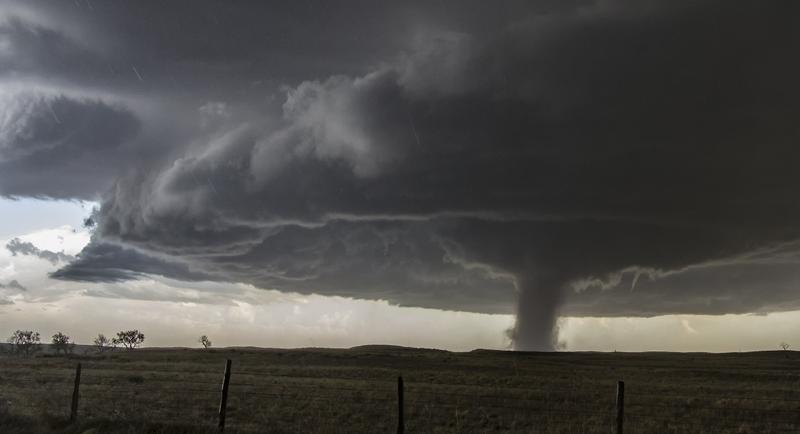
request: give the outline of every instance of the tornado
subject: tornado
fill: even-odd
[[[558,317],[559,307],[563,300],[562,289],[564,285],[564,280],[555,276],[544,275],[518,276],[514,281],[518,296],[517,303],[516,320],[510,335],[512,339],[512,349],[520,351],[552,351],[556,348],[558,337],[558,330],[556,324]]]

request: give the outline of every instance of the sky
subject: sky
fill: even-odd
[[[150,345],[195,345],[196,335],[207,334],[220,345],[337,346],[383,343],[452,349],[732,351],[771,348],[791,339],[800,318],[800,207],[796,200],[797,114],[800,33],[790,18],[799,6],[791,2],[578,0],[572,1],[345,1],[341,2],[93,1],[56,2],[0,0],[0,240],[0,329],[31,328],[72,333],[79,341],[122,328],[144,328]]]

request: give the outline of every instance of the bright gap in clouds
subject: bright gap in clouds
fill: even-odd
[[[93,202],[41,200],[28,198],[11,199],[4,197],[0,197],[0,213],[2,224],[0,224],[0,238],[11,238],[18,235],[30,233],[45,228],[52,228],[67,225],[77,229],[82,226],[84,218],[88,217],[91,211],[97,204]]]

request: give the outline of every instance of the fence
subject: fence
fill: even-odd
[[[330,378],[321,374],[314,377],[283,376],[267,369],[239,369],[229,360],[215,372],[204,366],[186,366],[179,370],[148,370],[146,378],[133,369],[96,363],[78,363],[73,372],[61,367],[46,370],[47,374],[13,376],[2,383],[2,393],[19,397],[29,391],[31,407],[59,409],[73,421],[102,418],[113,420],[142,419],[210,428],[277,432],[310,431],[308,423],[329,427],[331,431],[396,432],[424,432],[436,427],[459,432],[499,430],[553,432],[797,432],[800,427],[800,398],[793,396],[736,396],[728,390],[710,388],[698,397],[648,392],[647,388],[620,382],[608,382],[608,388],[590,393],[550,390],[537,394],[500,384],[493,387],[441,382],[407,381],[387,374],[386,379]],[[24,410],[24,399],[18,399],[17,405],[10,403],[10,410]]]

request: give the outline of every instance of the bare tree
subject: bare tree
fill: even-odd
[[[134,349],[143,343],[145,338],[144,334],[139,332],[139,331],[135,329],[133,330],[121,331],[117,333],[117,337],[112,339],[112,345],[121,345],[130,350]]]
[[[785,342],[781,342],[779,345],[779,346],[783,351],[787,351],[790,347],[790,345],[789,344]]]
[[[62,352],[66,355],[71,354],[74,348],[75,344],[68,335],[66,335],[59,331],[52,336],[52,344],[57,354]]]
[[[23,355],[28,356],[40,350],[40,334],[37,332],[26,330],[17,330],[8,338],[8,342],[13,345],[14,352],[19,355]]]
[[[105,335],[101,333],[92,341],[97,351],[101,353],[114,348],[116,346],[112,342],[112,340],[107,338]]]
[[[202,335],[199,339],[198,342],[200,342],[202,346],[206,349],[210,348],[212,346],[212,342],[210,340],[206,335]]]

